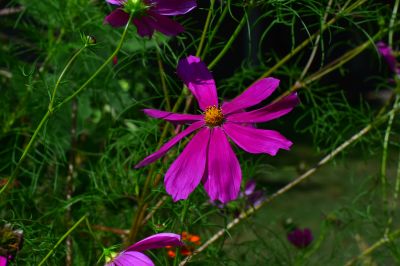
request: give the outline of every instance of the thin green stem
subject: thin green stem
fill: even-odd
[[[225,5],[224,9],[218,20],[217,24],[216,24],[211,33],[208,37],[206,47],[205,47],[201,56],[202,59],[204,59],[209,50],[210,47],[213,40],[225,17],[228,12],[228,5]]]
[[[390,21],[389,28],[388,41],[389,47],[393,47],[393,41],[394,29],[393,27],[396,19],[397,13],[399,8],[400,0],[396,0],[393,8],[392,15]]]
[[[202,51],[202,50],[205,40],[206,39],[209,25],[210,25],[212,13],[213,13],[215,0],[211,0],[210,3],[210,7],[208,11],[208,13],[204,27],[200,41],[196,54],[197,57],[199,57]]]
[[[396,238],[400,236],[400,230],[397,230],[387,236],[386,235],[372,245],[368,248],[364,250],[361,254],[356,257],[355,257],[346,263],[345,266],[349,266],[353,265],[359,260],[369,255],[374,251],[383,245],[392,241]]]
[[[30,140],[27,145],[24,149],[22,154],[16,166],[11,175],[8,179],[7,183],[2,187],[0,191],[0,195],[3,193],[14,180],[18,174],[20,168],[22,164],[27,156],[29,151],[36,139],[40,131],[47,121],[50,115],[50,111],[47,111],[40,122]]]
[[[79,226],[79,224],[82,223],[87,217],[87,215],[84,215],[62,236],[48,253],[42,260],[38,265],[39,266],[43,265],[47,260],[54,252],[57,247]]]
[[[132,15],[131,15],[125,27],[119,42],[115,50],[98,69],[89,77],[87,81],[83,84],[72,94],[66,98],[60,103],[53,108],[57,110],[65,104],[69,102],[73,99],[84,90],[91,81],[98,76],[105,67],[109,65],[109,64],[118,53],[122,47],[123,44],[127,33],[128,31],[129,23],[130,25],[129,21],[131,21]]]
[[[81,48],[73,55],[64,68],[61,73],[57,80],[50,99],[50,103],[48,108],[50,112],[51,114],[53,110],[53,106],[55,101],[55,97],[60,84],[64,77],[67,72],[79,55],[84,51],[87,46],[86,44]]]
[[[392,113],[389,118],[386,129],[384,137],[383,146],[382,158],[380,178],[381,178],[381,184],[383,203],[384,207],[384,211],[387,216],[388,222],[387,221],[387,226],[385,230],[386,235],[389,231],[389,227],[391,223],[391,217],[389,213],[389,202],[387,190],[388,183],[387,172],[387,161],[389,142],[390,137],[392,129],[393,121],[394,121],[395,113]],[[399,100],[399,96],[397,94],[395,101],[393,105],[393,109],[396,109],[398,105]]]
[[[241,20],[239,24],[230,38],[224,47],[221,51],[216,57],[208,66],[209,69],[211,69],[218,63],[231,47],[233,43],[236,39],[247,21],[247,15],[245,14]]]
[[[156,53],[159,70],[161,84],[164,95],[166,106],[166,110],[169,111],[171,110],[171,106],[169,94],[168,89],[168,87],[165,80],[165,73],[164,68],[161,57],[159,49],[159,48],[157,45]]]

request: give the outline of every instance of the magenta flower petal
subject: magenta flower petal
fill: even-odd
[[[140,18],[133,19],[133,22],[137,28],[137,31],[140,36],[145,37],[145,36],[150,37],[152,36],[155,30],[156,30],[168,36],[174,36],[184,31],[184,27],[177,22],[164,16],[149,12],[148,11],[148,16],[144,16]]]
[[[178,75],[196,98],[199,104],[201,110],[205,110],[209,106],[218,106],[218,100],[215,82],[211,74],[204,63],[198,57],[192,56],[180,60],[178,64],[177,71]]]
[[[379,42],[376,44],[379,52],[383,58],[384,58],[388,65],[391,71],[392,71],[395,73],[400,73],[400,69],[397,68],[397,62],[396,58],[393,53],[392,49],[388,45],[383,42]]]
[[[151,259],[142,253],[134,251],[125,251],[123,252],[122,252],[115,258],[110,262],[105,265],[107,266],[154,266],[154,264]]]
[[[284,98],[278,102],[274,103],[262,108],[253,111],[247,112],[241,112],[229,115],[226,119],[231,122],[244,123],[255,123],[266,122],[280,117],[290,112],[294,107],[300,103],[296,92]]]
[[[138,164],[134,167],[136,168],[140,168],[149,164],[155,161],[166,154],[169,150],[183,138],[191,133],[205,125],[204,121],[198,121],[189,126],[184,130],[178,134],[173,138],[166,143],[156,152],[150,155],[144,159]]]
[[[225,115],[231,113],[242,110],[248,107],[254,106],[267,98],[272,94],[279,85],[280,80],[273,78],[265,78],[257,82],[231,101],[227,102],[222,105],[222,109]]]
[[[0,266],[7,266],[8,261],[6,257],[0,256]]]
[[[223,127],[225,131],[232,140],[240,147],[247,152],[256,154],[261,153],[266,153],[270,155],[275,156],[279,149],[289,150],[292,144],[292,142],[287,139],[278,132],[271,130],[266,130],[247,127],[232,123],[226,123]]]
[[[203,115],[182,114],[169,112],[153,109],[145,109],[143,110],[145,114],[154,118],[162,119],[170,122],[187,123],[192,123],[196,121],[203,120]]]
[[[208,143],[210,138],[210,130],[207,128],[203,128],[198,132],[188,144],[183,151],[172,164],[166,173],[164,182],[166,190],[172,197],[174,201],[187,198],[200,182],[203,176],[205,169]]]
[[[197,5],[195,0],[150,0],[148,3],[154,7],[150,10],[153,12],[162,15],[174,16],[177,15],[185,14],[196,8]]]
[[[124,26],[128,23],[129,19],[129,14],[125,13],[122,9],[118,8],[118,9],[113,10],[109,15],[105,17],[104,23],[108,23],[109,24],[113,27],[120,27]]]
[[[204,187],[212,201],[217,199],[223,203],[226,203],[237,198],[239,192],[242,177],[240,165],[237,158],[230,145],[224,132],[218,127],[212,128],[212,134],[209,145],[208,154],[208,176],[204,183]]]
[[[142,37],[151,37],[154,33],[155,29],[151,25],[151,20],[149,25],[149,18],[147,17],[143,17],[141,18],[134,18],[132,21],[134,25],[135,25],[137,29],[137,33]]]
[[[122,6],[123,4],[126,0],[106,0],[107,3],[114,5]]]
[[[167,246],[182,246],[183,244],[181,241],[181,236],[177,234],[171,233],[159,233],[146,238],[142,240],[127,248],[126,251],[144,251],[150,249],[163,248]]]

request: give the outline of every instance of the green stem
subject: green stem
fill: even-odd
[[[397,230],[387,236],[385,236],[376,242],[368,248],[365,250],[358,256],[352,259],[345,264],[345,266],[349,266],[353,265],[359,260],[367,256],[377,249],[383,245],[392,241],[396,238],[400,236],[400,230]]]
[[[390,21],[389,28],[388,41],[389,47],[393,47],[393,38],[394,30],[393,28],[396,18],[399,6],[400,0],[396,0],[393,8],[392,15]]]
[[[209,50],[210,47],[213,40],[225,17],[228,12],[228,5],[225,5],[224,9],[217,23],[213,29],[211,33],[208,37],[207,43],[200,58],[204,59]]]
[[[164,68],[161,57],[158,45],[157,46],[156,53],[159,70],[160,77],[161,83],[162,88],[165,100],[166,106],[166,110],[169,111],[171,110],[171,105],[169,96],[168,87],[165,80],[165,73]]]
[[[215,0],[211,0],[210,6],[206,20],[202,34],[200,41],[199,46],[197,50],[196,56],[199,57],[202,51],[202,48],[204,44],[207,34],[209,25],[211,21],[211,18],[213,11]]]
[[[50,112],[51,114],[53,110],[53,106],[55,101],[55,97],[60,84],[64,77],[67,72],[77,58],[83,51],[87,46],[88,45],[85,45],[77,51],[68,62],[66,66],[65,66],[57,80],[50,99],[50,103],[48,108]]]
[[[42,260],[38,265],[39,266],[43,265],[47,260],[54,252],[57,247],[75,230],[77,226],[87,218],[87,215],[84,215],[62,236],[48,253]]]
[[[93,79],[97,77],[104,68],[109,65],[109,64],[118,53],[122,47],[123,44],[125,39],[132,16],[133,15],[131,15],[125,27],[119,42],[115,50],[98,69],[91,75],[87,81],[83,84],[72,94],[65,99],[60,103],[53,108],[57,110],[65,104],[69,102],[82,92]]]
[[[211,69],[218,63],[231,47],[233,43],[236,39],[244,26],[247,20],[247,15],[245,14],[241,20],[239,24],[234,32],[224,47],[221,51],[216,57],[208,66],[209,69]]]
[[[0,191],[0,195],[4,192],[17,176],[20,168],[25,159],[28,154],[29,151],[37,137],[37,136],[41,129],[47,121],[50,115],[50,111],[47,111],[40,122],[31,138],[24,150],[16,166],[11,175],[8,179],[7,183],[2,187]]]
[[[389,205],[388,207],[389,201],[387,191],[388,180],[387,175],[387,161],[389,142],[390,136],[395,115],[395,113],[392,113],[389,118],[385,133],[383,145],[382,160],[380,177],[381,175],[382,197],[383,199],[384,211],[387,216],[388,222],[387,221],[387,226],[385,230],[385,234],[389,233],[389,229],[391,222],[391,217],[389,213]],[[393,109],[396,109],[398,105],[399,100],[399,96],[396,96],[396,97],[395,101],[393,105]]]

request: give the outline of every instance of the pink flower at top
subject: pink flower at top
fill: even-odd
[[[266,78],[258,81],[230,102],[226,102],[219,106],[215,82],[211,74],[204,63],[198,57],[190,56],[179,62],[177,73],[198,101],[199,106],[203,113],[198,115],[173,113],[152,109],[145,109],[144,112],[151,117],[162,119],[173,123],[190,124],[187,128],[166,143],[156,152],[148,156],[134,167],[138,168],[150,164],[166,154],[171,148],[187,135],[197,131],[183,151],[172,164],[166,173],[164,181],[167,193],[172,196],[174,201],[187,198],[201,181],[209,196],[212,201],[218,200],[225,203],[237,198],[240,188],[242,176],[241,169],[237,158],[231,147],[230,140],[247,152],[256,154],[263,153],[275,156],[279,149],[289,150],[293,143],[276,131],[270,130],[258,129],[251,125],[255,123],[266,122],[282,116],[291,111],[299,102],[297,94],[289,95],[280,101],[246,113],[245,109],[258,104],[272,94],[279,85],[279,80],[272,78]]]
[[[159,233],[144,239],[136,243],[120,253],[116,256],[106,257],[107,261],[106,266],[155,266],[151,259],[141,252],[149,249],[162,248],[169,246],[183,246],[180,235],[171,233]]]
[[[196,0],[105,0],[110,4],[118,6],[118,8],[113,11],[105,18],[105,22],[114,27],[121,27],[126,25],[129,21],[130,13],[133,13],[132,23],[137,27],[138,34],[143,37],[147,36],[150,37],[153,35],[154,31],[158,31],[168,36],[174,36],[184,31],[183,26],[166,16],[172,16],[185,14],[197,7]]]

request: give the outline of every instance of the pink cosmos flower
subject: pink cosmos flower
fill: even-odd
[[[187,128],[166,143],[156,152],[150,155],[134,167],[137,168],[142,167],[155,161],[164,155],[183,138],[197,130],[197,132],[182,152],[166,172],[164,181],[167,193],[172,196],[174,201],[187,198],[201,181],[211,200],[218,200],[224,203],[236,199],[239,193],[242,176],[240,166],[237,158],[231,147],[230,140],[244,150],[254,154],[264,153],[275,156],[279,149],[289,150],[293,143],[276,131],[260,129],[248,125],[256,123],[265,122],[281,117],[291,111],[299,102],[297,94],[289,95],[280,101],[246,113],[245,109],[258,104],[272,94],[279,85],[279,80],[272,78],[265,78],[257,82],[230,102],[226,102],[219,106],[215,82],[211,74],[204,63],[198,57],[190,56],[179,62],[177,73],[198,101],[199,106],[203,113],[198,115],[173,113],[152,109],[145,109],[144,112],[149,116],[180,124],[190,124]]]
[[[398,64],[397,60],[393,52],[391,47],[390,47],[385,43],[381,41],[376,44],[376,45],[380,54],[385,60],[389,67],[391,71],[399,75],[400,75],[400,68]]]
[[[170,19],[166,16],[172,16],[185,14],[197,7],[196,0],[105,0],[110,4],[118,6],[118,8],[113,11],[105,18],[105,22],[114,27],[121,27],[127,25],[129,18],[131,12],[135,16],[132,20],[133,24],[137,27],[137,31],[140,36],[144,37],[146,36],[151,37],[156,30],[168,36],[174,36],[184,31],[183,26],[173,20]]]
[[[136,243],[120,253],[116,256],[109,257],[106,266],[154,266],[154,264],[149,257],[142,253],[144,251],[149,249],[162,248],[168,246],[183,246],[180,235],[171,233],[159,233],[144,239]]]

